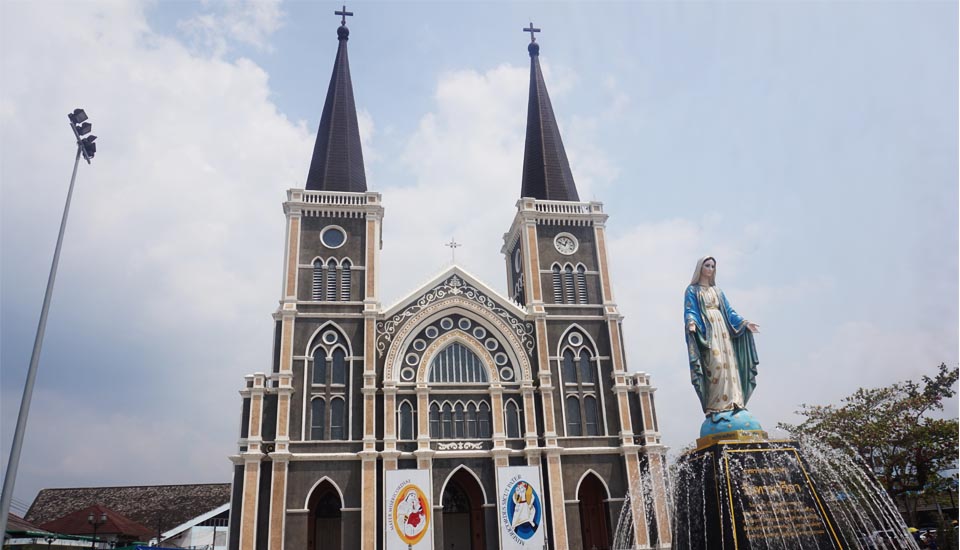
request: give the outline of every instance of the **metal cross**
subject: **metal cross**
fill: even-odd
[[[533,25],[532,21],[531,21],[528,28],[524,28],[523,31],[525,32],[529,32],[531,37],[531,42],[535,42],[536,41],[534,33],[541,32],[541,28],[535,28]]]
[[[336,11],[335,10],[335,15],[340,15],[342,18],[341,25],[344,26],[346,25],[346,16],[354,16],[353,12],[350,12],[346,11],[346,7],[347,6],[343,5],[342,10]]]
[[[443,245],[451,249],[452,256],[452,260],[455,264],[455,249],[463,245],[461,244],[456,242],[454,238],[451,238],[451,241]]]

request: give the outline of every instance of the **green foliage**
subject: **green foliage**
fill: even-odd
[[[932,418],[931,413],[943,409],[943,401],[957,394],[954,388],[958,380],[958,369],[949,369],[942,363],[934,377],[923,376],[921,381],[903,381],[883,388],[859,389],[836,405],[802,405],[797,413],[805,418],[799,425],[779,424],[781,428],[796,436],[810,436],[837,448],[850,448],[861,457],[895,500],[907,504],[907,495],[935,494],[944,490],[953,481],[940,473],[957,468],[960,426],[957,419]]]

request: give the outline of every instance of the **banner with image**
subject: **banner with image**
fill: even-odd
[[[432,494],[429,470],[387,470],[384,477],[385,519],[385,532],[386,550],[432,549],[433,511],[430,495]]]
[[[544,545],[545,515],[540,468],[533,466],[515,466],[497,469],[497,492],[498,518],[501,546],[502,550],[527,549],[542,549]]]

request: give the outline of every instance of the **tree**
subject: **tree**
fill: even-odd
[[[809,436],[836,448],[850,448],[858,454],[894,500],[904,506],[912,523],[916,522],[916,503],[920,495],[935,496],[953,482],[940,473],[958,468],[958,419],[935,418],[930,414],[943,409],[943,401],[955,395],[959,371],[941,364],[935,377],[923,376],[921,382],[911,381],[899,382],[886,387],[867,389],[861,388],[841,401],[839,405],[802,405],[797,413],[805,419],[798,425],[780,423],[779,427],[796,436]]]

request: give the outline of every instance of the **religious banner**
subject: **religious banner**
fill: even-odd
[[[384,478],[385,516],[385,532],[386,550],[432,549],[432,521],[431,486],[429,470],[386,470]]]
[[[498,493],[498,518],[501,546],[504,550],[527,549],[542,549],[544,545],[544,505],[540,469],[534,466],[515,466],[497,469]]]

